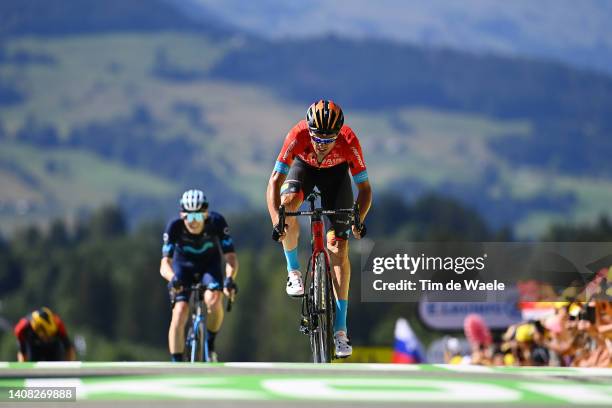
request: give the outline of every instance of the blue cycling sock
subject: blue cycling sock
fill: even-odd
[[[183,361],[183,357],[182,353],[175,353],[171,354],[171,361],[174,362],[181,362]]]
[[[336,313],[334,325],[334,332],[343,331],[347,332],[347,326],[346,321],[348,305],[348,300],[336,300]]]
[[[289,272],[293,270],[299,270],[300,267],[298,257],[298,249],[297,247],[291,250],[284,250],[285,258],[286,256],[287,266],[287,271]]]

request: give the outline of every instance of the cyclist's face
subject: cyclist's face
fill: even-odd
[[[204,222],[208,215],[207,211],[202,212],[181,212],[181,218],[183,219],[187,229],[191,232],[200,230],[204,223]]]
[[[311,143],[314,149],[317,154],[324,155],[328,153],[332,150],[335,145],[335,142],[338,135],[337,133],[333,134],[325,135],[321,135],[311,132],[310,131]]]

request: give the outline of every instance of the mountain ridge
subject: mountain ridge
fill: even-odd
[[[359,133],[376,191],[399,189],[406,199],[434,190],[458,198],[482,212],[491,225],[517,225],[531,236],[551,220],[588,219],[610,210],[604,204],[612,199],[609,129],[612,92],[610,76],[555,63],[408,45],[386,40],[358,40],[329,36],[312,39],[269,40],[242,34],[225,35],[200,29],[132,28],[105,29],[114,25],[107,22],[89,31],[58,35],[5,35],[0,46],[0,140],[10,151],[0,157],[0,218],[4,224],[32,218],[56,216],[51,210],[74,214],[101,203],[120,202],[129,209],[130,218],[175,211],[176,197],[182,188],[203,187],[214,202],[232,211],[262,207],[265,185],[284,134],[312,101],[321,97],[335,98],[345,109],[348,123]],[[153,3],[138,2],[131,5],[143,15]]]
[[[123,31],[151,31],[168,30],[201,32],[211,36],[222,37],[232,34],[229,24],[219,23],[213,18],[207,18],[208,13],[204,7],[200,8],[198,20],[190,17],[174,3],[167,0],[107,0],[103,1],[91,0],[66,0],[56,1],[34,0],[5,0],[0,3],[0,37],[31,35],[51,36]]]
[[[608,22],[612,19],[612,3],[602,0],[588,0],[577,2],[570,0],[541,0],[537,2],[522,0],[501,3],[494,0],[475,0],[456,2],[441,0],[382,0],[375,3],[365,0],[341,0],[332,2],[312,0],[307,5],[279,0],[264,0],[251,5],[238,0],[190,0],[192,12],[196,16],[200,5],[205,13],[213,13],[226,22],[261,37],[274,39],[311,38],[330,33],[353,39],[382,39],[429,47],[440,47],[482,53],[493,53],[508,56],[521,56],[557,60],[574,66],[612,73],[612,31]]]

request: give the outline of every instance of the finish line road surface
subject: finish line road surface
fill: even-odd
[[[126,407],[286,407],[435,407],[461,406],[466,407],[536,407],[595,406],[612,407],[612,369],[546,368],[503,367],[495,368],[475,366],[359,364],[337,364],[321,365],[307,364],[245,363],[192,364],[186,363],[0,363],[0,406],[79,407],[121,408]],[[34,387],[72,387],[76,392],[76,401],[47,402],[17,401],[9,396],[9,390]]]

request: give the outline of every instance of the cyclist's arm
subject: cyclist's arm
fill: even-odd
[[[360,208],[360,222],[364,221],[371,205],[372,195],[371,186],[368,179],[368,175],[364,158],[361,146],[357,137],[349,127],[349,132],[346,138],[348,144],[346,153],[353,179],[358,189],[358,193],[357,202]]]
[[[291,165],[294,159],[299,152],[304,150],[305,146],[310,143],[307,134],[307,124],[303,119],[291,129],[286,136],[282,147],[277,158],[273,171],[269,179],[266,196],[268,209],[273,226],[277,226],[279,219],[278,209],[281,203],[280,194],[280,190],[282,185],[285,181]]]
[[[221,247],[226,263],[225,270],[226,276],[235,279],[239,268],[239,264],[235,249],[233,240],[229,232],[229,227],[224,217],[220,214],[216,214],[215,221],[216,228],[218,229],[219,238],[221,243]]]
[[[23,362],[27,361],[26,354],[26,346],[27,336],[26,331],[30,330],[29,327],[29,323],[27,319],[23,318],[16,324],[14,331],[14,333],[17,339],[19,349],[17,355],[17,362]]]
[[[66,354],[65,359],[68,361],[76,361],[76,352],[74,346],[70,346],[67,351]]]
[[[162,250],[162,257],[160,267],[160,273],[162,277],[168,281],[171,281],[174,276],[174,271],[172,265],[172,260],[173,258],[176,240],[176,230],[175,226],[177,221],[171,221],[166,227],[162,239],[163,243]]]
[[[172,258],[168,257],[163,257],[161,261],[160,269],[160,273],[162,277],[168,281],[169,281],[173,278],[174,274],[174,272],[172,266]]]
[[[359,206],[361,222],[365,220],[367,214],[371,206],[372,198],[372,191],[370,183],[367,180],[357,184],[358,191],[357,202]]]
[[[228,252],[230,253],[225,253],[224,255],[226,262],[226,277],[230,277],[235,280],[239,269],[239,263],[238,258],[235,252]]]
[[[287,175],[280,172],[274,170],[271,175],[268,183],[266,196],[268,209],[271,219],[273,226],[278,225],[279,218],[278,209],[281,203],[280,198],[280,189],[282,185],[286,179]]]
[[[56,323],[58,327],[58,336],[64,347],[65,353],[64,359],[68,361],[76,361],[76,352],[74,346],[70,340],[68,336],[67,331],[63,322],[59,316],[55,315]]]

